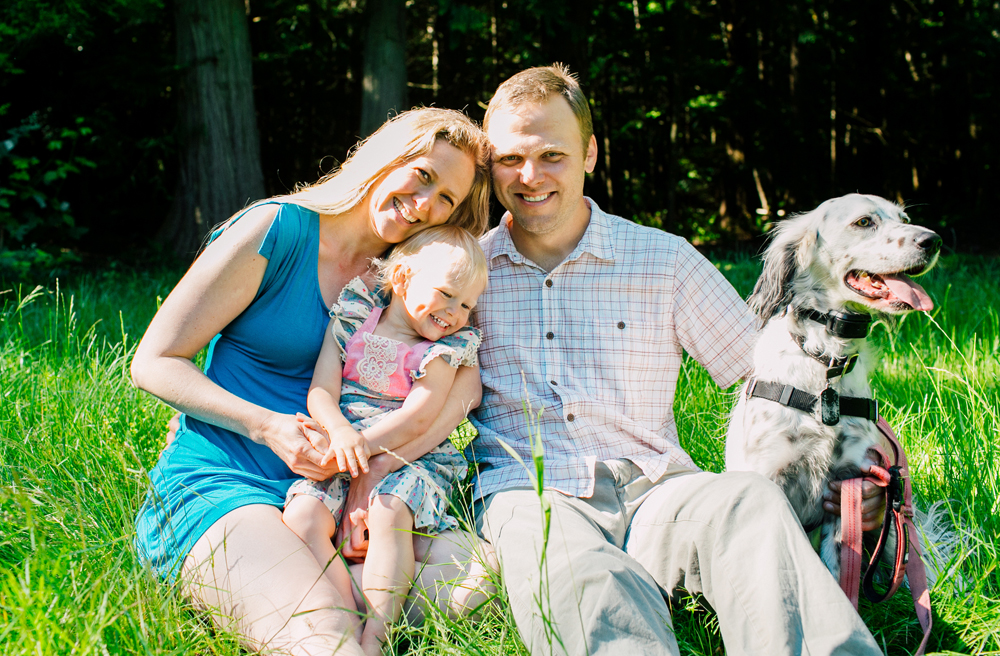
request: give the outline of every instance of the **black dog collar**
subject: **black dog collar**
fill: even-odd
[[[834,311],[824,314],[810,308],[796,308],[795,313],[798,318],[805,318],[824,325],[829,333],[837,337],[851,339],[867,337],[872,320],[868,314]]]

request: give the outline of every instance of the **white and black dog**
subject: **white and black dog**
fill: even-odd
[[[942,240],[933,230],[911,225],[902,207],[877,196],[853,194],[825,201],[813,211],[780,222],[764,255],[764,269],[748,302],[762,329],[755,349],[753,374],[743,387],[729,424],[726,447],[726,469],[758,471],[782,487],[805,528],[823,527],[820,555],[835,577],[839,578],[840,520],[823,512],[822,497],[830,481],[858,477],[868,448],[880,443],[869,377],[876,365],[874,349],[867,343],[868,328],[872,318],[934,308],[925,291],[907,276],[925,273],[937,260]]]

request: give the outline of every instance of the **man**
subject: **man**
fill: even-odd
[[[585,174],[593,171],[598,153],[587,100],[565,67],[527,69],[499,86],[483,122],[494,149],[494,192],[509,214],[481,241],[491,266],[489,288],[479,302],[476,322],[486,335],[480,354],[484,395],[474,418],[481,434],[473,453],[481,468],[476,484],[478,530],[496,548],[517,627],[532,654],[678,654],[665,597],[680,588],[702,594],[716,611],[728,654],[880,654],[867,629],[811,548],[780,489],[755,473],[701,473],[679,445],[672,407],[682,355],[687,350],[724,389],[748,373],[755,331],[742,299],[714,267],[682,239],[608,215],[583,195]],[[533,485],[532,441],[540,439],[544,450],[544,507]]]

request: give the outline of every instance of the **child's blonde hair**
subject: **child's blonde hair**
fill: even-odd
[[[452,268],[458,283],[463,286],[480,285],[485,289],[488,276],[488,265],[485,255],[476,238],[468,230],[453,224],[445,224],[426,229],[395,246],[385,258],[375,261],[380,289],[385,293],[391,292],[393,278],[404,266],[416,272],[422,267],[420,253],[427,247],[436,243],[448,244],[462,250],[466,256]]]

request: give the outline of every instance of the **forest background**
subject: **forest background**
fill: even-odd
[[[995,181],[1000,105],[1000,2],[979,0],[816,0],[747,2],[735,0],[465,0],[7,0],[0,8],[0,272],[8,277],[40,268],[55,273],[77,264],[142,263],[191,258],[209,228],[255,198],[281,193],[328,172],[391,111],[424,105],[459,108],[478,120],[498,83],[525,67],[563,61],[576,72],[591,101],[601,155],[586,192],[608,211],[682,235],[699,244],[759,247],[758,237],[780,216],[810,209],[826,198],[859,190],[907,203],[914,219],[939,231],[952,251],[995,253],[1000,245],[1000,225],[993,215],[1000,189]]]

